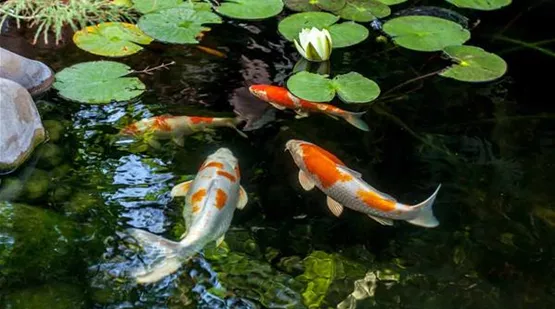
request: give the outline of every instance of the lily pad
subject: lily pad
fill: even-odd
[[[346,22],[339,24],[335,24],[329,27],[329,31],[332,38],[332,48],[340,48],[354,45],[359,43],[367,39],[369,32],[367,28],[357,23],[353,22]]]
[[[405,48],[420,51],[438,51],[448,46],[464,44],[470,37],[470,32],[457,23],[442,18],[427,16],[402,16],[387,21],[383,26],[383,30],[392,37],[395,43]]]
[[[377,1],[389,6],[398,4],[406,2],[408,0],[377,0]]]
[[[287,82],[287,88],[296,96],[303,99],[314,102],[328,102],[334,99],[336,92],[340,99],[346,103],[367,103],[377,98],[380,93],[380,88],[375,82],[367,78],[356,72],[352,72],[337,76],[332,80],[325,75],[315,74],[304,71],[294,74]]]
[[[210,23],[222,23],[219,16],[209,11],[198,9],[195,10],[188,6],[181,6],[174,8],[168,9],[142,16],[138,23],[138,27],[148,35],[162,42],[184,44],[194,44],[198,43],[197,36],[202,32],[208,30],[203,24]]]
[[[287,40],[292,41],[297,38],[302,29],[315,27],[319,29],[328,29],[332,38],[332,44],[333,48],[340,48],[354,45],[363,41],[368,37],[369,33],[367,28],[359,24],[352,22],[347,22],[339,24],[334,24],[339,20],[338,16],[325,12],[306,12],[302,13],[296,13],[285,18],[279,23],[278,28],[279,31]]]
[[[315,3],[314,5],[315,0],[284,0],[284,3],[287,8],[293,11],[300,12],[319,11],[320,9]]]
[[[329,13],[323,12],[305,12],[303,13],[299,13],[293,14],[285,18],[279,23],[278,28],[279,31],[287,40],[292,41],[297,38],[299,34],[303,28],[310,28],[315,27],[319,29],[326,28],[337,22],[340,18],[337,16]]]
[[[288,79],[287,84],[288,89],[296,96],[300,97],[300,98],[314,102],[329,102],[335,97],[335,89],[330,79],[325,75],[316,74],[303,71],[298,73],[297,73]]]
[[[360,22],[368,22],[376,19],[385,17],[391,14],[390,8],[386,5],[376,0],[347,0],[345,6],[341,10],[337,12],[342,18]]]
[[[73,37],[73,40],[78,47],[93,54],[111,57],[120,57],[133,54],[143,49],[139,44],[146,45],[151,43],[153,39],[146,35],[134,24],[119,22],[106,22],[94,26],[90,26],[76,32]]]
[[[83,103],[98,104],[109,103],[113,101],[125,101],[136,97],[143,93],[145,89],[145,85],[136,77],[122,77],[132,72],[131,68],[124,64],[110,61],[94,61],[77,64],[63,70],[56,74],[56,81],[53,87],[59,91],[59,95],[67,99]]]
[[[330,11],[338,11],[342,9],[346,4],[346,0],[317,0],[316,2],[315,0],[317,6],[323,10]]]
[[[258,0],[226,0],[222,2],[219,7],[218,5],[215,10],[219,13],[228,17],[237,19],[252,20],[269,18],[279,14],[283,9],[284,5],[282,0],[266,0],[262,1]]]
[[[511,4],[512,0],[445,0],[448,2],[458,7],[489,11],[498,9],[507,6]]]
[[[495,54],[487,52],[481,48],[473,46],[449,46],[444,49],[444,52],[456,63],[438,75],[459,80],[469,82],[484,82],[494,80],[504,75],[507,69],[507,64],[502,58]]]
[[[133,0],[133,7],[142,14],[146,14],[167,9],[176,7],[183,3],[183,0]]]
[[[374,100],[380,95],[380,89],[377,83],[356,72],[351,72],[346,74],[337,76],[333,79],[333,83],[339,97],[343,101],[347,103],[366,103]]]

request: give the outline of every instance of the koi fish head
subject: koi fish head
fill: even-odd
[[[256,85],[253,85],[249,87],[249,90],[251,94],[260,99],[267,102],[269,100],[268,98],[268,94],[267,90],[271,87],[270,85],[260,84]]]
[[[201,168],[202,169],[209,167],[215,167],[219,170],[233,172],[238,168],[238,160],[231,151],[227,148],[219,148],[218,150],[207,157]]]
[[[137,135],[143,133],[149,128],[151,127],[152,123],[152,119],[143,119],[139,121],[138,121],[127,126],[123,128],[120,132],[120,134],[127,135]]]
[[[287,141],[285,145],[285,150],[290,152],[293,156],[293,154],[298,154],[301,150],[300,146],[302,145],[300,144],[307,143],[301,140],[290,139],[292,140]]]

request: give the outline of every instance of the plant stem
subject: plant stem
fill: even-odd
[[[432,72],[422,75],[412,79],[406,81],[390,89],[383,94],[384,96],[404,86],[413,82],[421,80],[428,77],[436,75],[442,72],[446,68],[442,68],[442,69]]]
[[[151,68],[147,67],[145,69],[137,71],[134,70],[129,73],[130,74],[139,74],[141,73],[149,75],[153,75],[153,73],[152,72],[163,69],[165,69],[169,70],[168,66],[176,64],[175,63],[175,61],[171,61],[171,62],[164,64],[164,63],[155,67]]]
[[[545,45],[552,43],[555,43],[555,39],[546,39],[548,40],[536,41],[538,42],[528,43],[532,46],[536,46]],[[511,48],[498,52],[497,53],[497,54],[501,54],[508,53],[516,51],[527,48],[528,47],[522,46],[518,46],[516,47]]]
[[[504,41],[516,44],[526,48],[528,48],[536,50],[545,54],[552,57],[555,57],[555,52],[552,51],[538,46],[535,44],[522,41],[515,39],[509,38],[504,36],[498,35],[499,36],[494,36],[494,38]]]

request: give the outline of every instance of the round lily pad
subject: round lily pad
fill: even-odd
[[[390,8],[386,5],[376,0],[347,0],[345,6],[341,10],[337,12],[342,18],[360,22],[368,22],[376,19],[385,17],[391,14]]]
[[[398,4],[406,2],[408,0],[377,0],[377,1],[389,6]]]
[[[314,0],[283,0],[284,3],[287,8],[293,11],[300,12],[319,11],[320,9],[319,7],[314,4]]]
[[[332,81],[335,88],[340,99],[346,103],[366,103],[374,100],[380,95],[380,89],[377,83],[356,72],[352,72],[345,74],[336,76]]]
[[[133,0],[133,7],[142,14],[146,14],[162,10],[176,7],[183,3],[183,0]]]
[[[318,0],[314,2],[316,2],[316,6],[322,9],[322,10],[331,11],[338,11],[342,9],[346,4],[346,0]]]
[[[353,22],[346,22],[339,24],[335,24],[328,28],[332,39],[332,48],[340,48],[354,45],[359,43],[368,38],[369,32],[367,28],[357,23]]]
[[[94,26],[90,26],[76,32],[73,37],[73,40],[78,47],[93,54],[111,57],[120,57],[133,54],[143,49],[139,44],[146,45],[154,40],[142,32],[136,25],[127,23],[117,22],[106,22]]]
[[[473,46],[448,46],[443,51],[456,63],[438,75],[458,80],[468,82],[484,82],[494,80],[504,75],[507,69],[507,64],[502,58],[495,54],[487,52],[481,48]]]
[[[113,101],[125,101],[136,97],[143,93],[145,89],[145,85],[136,77],[122,77],[132,72],[131,68],[124,64],[110,61],[95,61],[91,62],[80,63],[67,68],[57,73],[55,77],[56,81],[52,86],[59,91],[59,95],[66,99],[83,103],[98,104],[109,103]]]
[[[284,4],[283,4],[282,0],[266,0],[262,1],[258,0],[225,0],[220,2],[220,6],[216,6],[216,11],[221,14],[231,18],[248,20],[265,19],[279,14],[283,9]]]
[[[314,102],[329,102],[335,97],[335,90],[331,80],[324,75],[316,74],[303,71],[298,73],[297,73],[288,79],[287,83],[287,87],[294,95],[306,100]]]
[[[303,13],[299,13],[293,14],[285,18],[279,23],[278,28],[279,31],[287,40],[292,41],[297,38],[299,34],[303,28],[310,28],[315,27],[319,29],[326,28],[330,26],[339,20],[338,16],[329,13],[323,12],[305,12]]]
[[[367,103],[377,98],[380,93],[380,88],[375,82],[362,76],[361,74],[354,72],[336,76],[332,81],[325,75],[316,74],[303,71],[294,75],[288,79],[287,84],[289,91],[296,96],[303,99],[314,102],[328,102],[334,99],[336,92],[340,99],[346,103]]]
[[[487,11],[494,10],[507,6],[511,4],[512,0],[448,0],[446,1],[458,7],[474,9]]]
[[[208,23],[221,23],[220,17],[212,12],[204,10],[196,10],[186,6],[180,6],[178,7],[144,15],[140,19],[138,23],[138,27],[150,36],[162,42],[184,44],[194,44],[198,43],[196,37],[203,31],[208,29],[202,25]]]
[[[393,38],[394,42],[402,47],[418,51],[437,51],[441,50],[447,46],[464,44],[470,37],[470,32],[457,23],[442,18],[427,16],[402,16],[387,21],[383,26],[384,31]]]

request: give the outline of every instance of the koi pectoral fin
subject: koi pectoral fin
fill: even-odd
[[[295,117],[296,119],[300,119],[305,118],[309,116],[309,113],[300,111],[299,110],[295,110],[295,111],[297,115]]]
[[[240,187],[239,194],[239,198],[238,203],[236,207],[241,210],[244,209],[244,208],[248,202],[248,196],[245,190],[241,185]]]
[[[216,242],[216,247],[220,247],[223,242],[225,238],[225,235],[223,235],[217,239]]]
[[[313,189],[315,185],[313,181],[301,170],[299,170],[298,177],[300,183],[302,187],[305,191],[309,191]]]
[[[191,180],[179,184],[173,187],[171,191],[171,196],[174,197],[180,197],[185,196],[188,192],[192,183],[192,180]]]
[[[177,145],[181,147],[185,146],[184,145],[184,136],[178,136],[180,137],[176,137],[172,138],[172,141]]]
[[[342,213],[344,209],[344,207],[336,201],[331,198],[328,195],[327,200],[327,205],[330,211],[337,217],[339,217]]]
[[[379,223],[383,225],[392,226],[393,226],[393,221],[390,219],[383,218],[370,215],[367,216]]]
[[[285,107],[271,102],[267,102],[275,108],[279,110],[284,110],[287,108]]]

